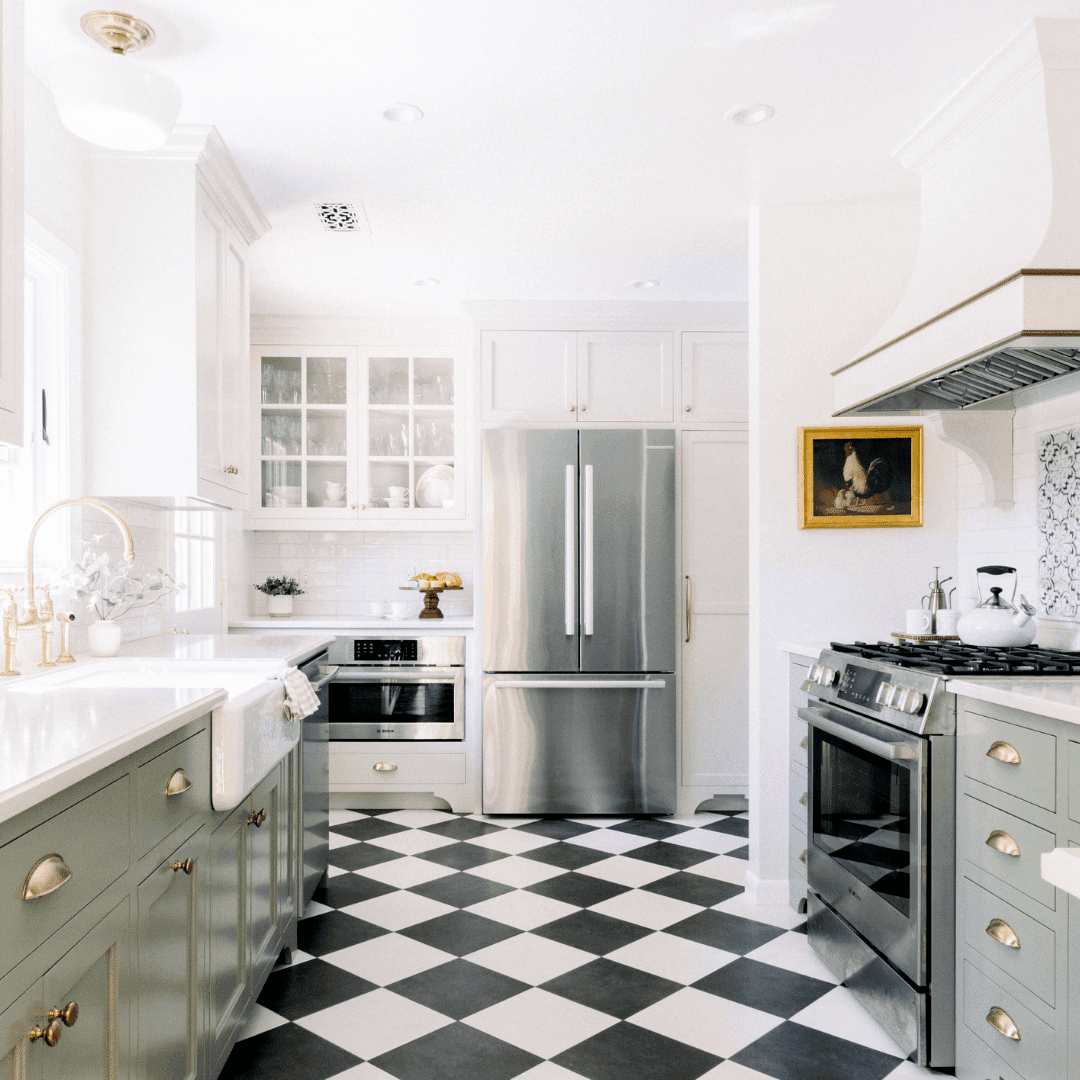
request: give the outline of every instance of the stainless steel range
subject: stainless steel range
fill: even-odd
[[[822,959],[914,1061],[937,1068],[954,1064],[955,696],[947,691],[948,676],[1080,674],[1080,656],[1031,647],[1006,649],[980,648],[951,643],[833,645],[822,652],[804,687],[810,701],[798,714],[810,725],[808,832],[808,939]]]

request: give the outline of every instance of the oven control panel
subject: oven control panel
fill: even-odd
[[[418,643],[416,639],[355,639],[353,643],[353,660],[359,662],[415,662],[418,658]]]
[[[840,677],[836,696],[839,700],[851,702],[877,712],[883,703],[879,699],[878,692],[886,677],[882,672],[847,663]]]

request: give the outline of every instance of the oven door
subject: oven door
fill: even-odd
[[[927,879],[926,826],[928,747],[925,739],[858,715],[820,704],[798,710],[810,726],[808,834],[808,886],[919,987],[927,985],[926,925]]]
[[[342,666],[330,685],[330,740],[461,740],[464,736],[464,668],[399,667],[373,668]]]

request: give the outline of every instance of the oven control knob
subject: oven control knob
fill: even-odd
[[[912,715],[918,714],[922,708],[924,703],[924,697],[919,691],[907,690],[905,701],[897,707],[902,711]]]
[[[896,687],[889,683],[885,682],[880,685],[875,696],[875,703],[879,705],[883,705],[891,708],[896,694]]]
[[[826,666],[820,666],[816,679],[818,685],[827,687],[832,685],[836,682],[837,676],[837,671]]]

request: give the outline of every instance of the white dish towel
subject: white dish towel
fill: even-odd
[[[298,668],[292,667],[282,677],[285,692],[284,709],[286,716],[291,720],[299,720],[317,711],[319,707],[319,700],[309,680]]]

